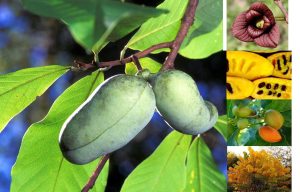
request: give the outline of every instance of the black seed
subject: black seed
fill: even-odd
[[[263,83],[259,83],[258,87],[261,88],[265,86],[265,82],[261,82]]]
[[[263,90],[260,90],[256,93],[259,95],[263,94]]]
[[[274,90],[278,89],[279,86],[277,82],[274,86]]]
[[[286,85],[282,85],[281,90],[284,91],[286,90]]]
[[[286,65],[287,63],[287,59],[285,55],[282,55],[283,60],[283,64]]]
[[[267,89],[270,89],[271,88],[271,84],[269,82],[266,86]]]
[[[272,91],[270,91],[269,90],[268,95],[272,95]]]
[[[277,97],[281,97],[281,93],[279,93],[278,92]]]
[[[283,71],[283,75],[286,75],[288,73],[289,69],[289,67],[287,67],[287,69],[284,73]]]
[[[232,95],[233,91],[231,85],[232,84],[226,83],[226,88]]]
[[[277,91],[273,92],[273,96],[274,96],[278,93],[276,92]]]
[[[292,55],[290,55],[290,57],[289,61],[292,62]]]
[[[280,72],[281,70],[280,60],[278,58],[277,63],[277,67]]]

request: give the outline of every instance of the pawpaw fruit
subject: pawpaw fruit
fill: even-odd
[[[226,95],[227,99],[243,99],[249,97],[252,93],[254,89],[254,84],[250,80],[243,78],[239,77],[235,77],[227,76],[226,79],[227,79],[226,86]]]
[[[242,118],[238,120],[237,123],[237,127],[241,130],[247,128],[250,124],[249,125],[249,120],[245,118]]]
[[[262,126],[259,130],[259,134],[261,138],[265,141],[270,143],[274,143],[278,142],[282,140],[282,136],[280,135],[279,131],[274,128],[270,126]]]
[[[276,77],[282,78],[291,79],[292,75],[292,53],[290,52],[281,52],[273,54],[267,58],[273,65],[274,66],[274,70],[272,75]]]
[[[134,76],[122,75],[117,75],[108,79],[96,88],[94,92],[89,97],[64,123],[60,133],[59,142],[61,150],[65,158],[71,162],[77,164],[83,164],[91,162],[100,156],[114,151],[124,146],[140,132],[149,122],[155,110],[155,96],[149,84],[142,78]]]
[[[266,124],[278,130],[279,129],[283,126],[284,121],[284,117],[283,116],[279,111],[271,109],[270,109],[266,111],[264,115],[264,120]]]
[[[254,98],[259,99],[290,99],[291,97],[291,87],[292,85],[291,80],[278,78],[273,77],[270,77],[266,78],[258,79],[253,82],[255,87],[253,93],[250,95]]]
[[[197,135],[202,133],[214,126],[218,117],[218,113],[216,107],[209,102],[204,101],[198,90],[197,86],[195,82],[192,77],[185,73],[181,71],[177,70],[168,70],[159,73],[149,79],[152,86],[155,96],[157,109],[160,114],[164,119],[168,125],[178,131],[187,134]]]
[[[247,106],[242,106],[238,107],[238,108],[236,113],[238,117],[251,117],[256,115],[256,112],[254,110]]]
[[[227,75],[230,76],[240,77],[245,78],[250,80],[254,80],[260,78],[269,76],[273,74],[274,67],[273,66],[269,60],[257,54],[249,52],[243,51],[227,51],[226,54],[228,62]]]

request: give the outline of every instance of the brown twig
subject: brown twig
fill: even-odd
[[[104,156],[103,157],[100,161],[96,169],[93,174],[89,179],[87,183],[83,188],[81,191],[82,192],[87,192],[91,189],[92,189],[98,177],[106,162],[109,158],[109,154],[108,154]]]
[[[132,55],[132,59],[134,63],[140,72],[141,70],[142,72],[142,67],[140,63],[138,58],[134,55]]]
[[[282,2],[282,0],[274,0],[275,4],[280,8],[281,12],[285,15],[285,20],[287,24],[288,22],[288,13],[284,6]]]
[[[187,6],[184,16],[182,20],[181,26],[179,32],[178,32],[174,42],[172,45],[171,50],[163,65],[162,70],[164,70],[169,69],[174,67],[174,62],[178,53],[180,47],[184,39],[187,34],[190,27],[193,23],[197,6],[198,4],[198,0],[190,0]]]

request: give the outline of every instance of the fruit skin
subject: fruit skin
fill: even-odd
[[[232,107],[232,113],[234,116],[238,116],[238,111],[239,107],[235,105]]]
[[[226,55],[228,61],[228,65],[227,76],[232,76],[245,78],[251,80],[269,76],[273,74],[274,67],[273,66],[269,60],[257,54],[249,52],[243,51],[228,51],[227,50]]]
[[[149,79],[155,94],[157,109],[160,114],[171,127],[180,132],[187,134],[197,135],[202,133],[213,127],[218,117],[218,113],[216,107],[212,104],[208,102],[204,101],[199,92],[196,84],[192,77],[185,73],[181,71],[177,70],[166,70],[168,71],[161,72]]]
[[[261,138],[265,141],[270,143],[274,143],[278,142],[282,140],[282,136],[280,135],[279,131],[269,126],[264,126],[259,129],[259,134]]]
[[[266,78],[258,79],[253,82],[255,87],[252,94],[250,95],[254,98],[259,99],[291,99],[292,85],[292,84],[291,80],[278,78],[270,77]]]
[[[251,117],[255,115],[256,115],[255,111],[250,108],[251,107],[246,106],[242,106],[238,108],[237,111],[237,116],[240,117]]]
[[[226,79],[226,95],[227,99],[243,99],[248,97],[251,96],[252,93],[254,89],[254,84],[250,80],[243,78],[237,77],[233,77],[227,76]]]
[[[249,122],[248,119],[244,118],[242,118],[237,121],[237,126],[240,130],[243,129],[247,128],[249,126]]]
[[[284,118],[281,113],[275,110],[271,109],[265,112],[264,119],[265,123],[270,126],[276,129],[276,130],[280,129],[283,125],[284,122]]]
[[[65,158],[71,162],[77,164],[84,164],[92,161],[100,156],[114,151],[125,145],[143,129],[149,122],[155,110],[155,96],[149,84],[143,79],[135,76],[117,75],[108,79],[96,88],[96,89],[82,105],[67,119],[62,128],[60,133],[59,142],[61,150]]]
[[[267,58],[273,65],[274,66],[274,70],[272,75],[276,77],[291,79],[292,77],[292,52],[281,52],[273,54]]]

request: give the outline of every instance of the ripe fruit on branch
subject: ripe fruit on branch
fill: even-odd
[[[155,94],[157,109],[161,115],[169,125],[173,128],[178,131],[186,134],[190,134],[194,135],[203,133],[209,129],[214,126],[218,117],[218,113],[216,107],[212,104],[210,102],[204,101],[198,90],[197,86],[195,82],[192,77],[185,73],[181,71],[177,70],[166,70],[168,71],[161,72],[154,76],[150,77],[150,82],[153,88]]]
[[[265,123],[270,126],[278,130],[279,129],[281,128],[284,122],[284,118],[281,113],[275,110],[271,109],[265,112],[264,119]]]
[[[269,126],[262,126],[259,130],[259,134],[262,139],[267,142],[272,143],[278,142],[282,140],[282,136],[280,135],[279,131],[274,128],[273,128]]]
[[[155,96],[149,84],[142,78],[134,76],[122,75],[117,75],[108,79],[100,85],[95,90],[85,102],[67,119],[62,128],[60,133],[59,142],[61,150],[65,158],[71,162],[77,164],[84,164],[92,161],[100,156],[114,151],[124,146],[146,126],[150,120],[155,110]]]
[[[251,117],[257,114],[256,113],[254,110],[247,106],[242,106],[237,108],[235,114],[237,115],[235,116],[242,117]]]

